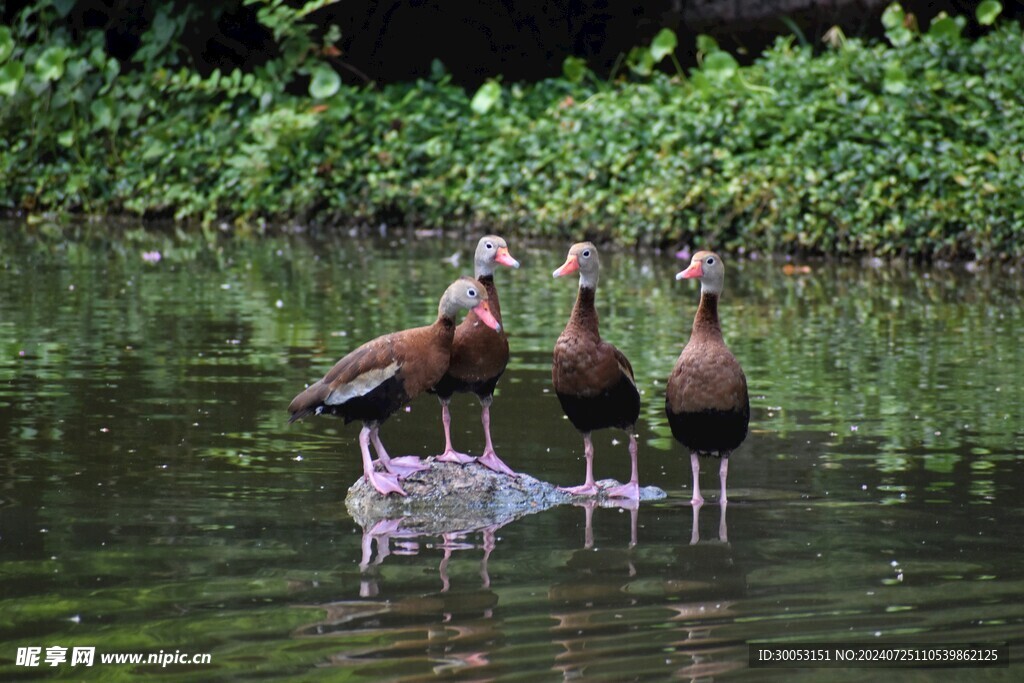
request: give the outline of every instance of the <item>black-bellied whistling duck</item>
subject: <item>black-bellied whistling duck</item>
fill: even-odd
[[[583,436],[586,462],[586,478],[583,485],[562,489],[576,495],[594,495],[598,492],[593,473],[593,450],[591,435],[592,430],[614,427],[626,430],[629,436],[629,450],[631,458],[631,478],[628,483],[608,490],[607,496],[639,499],[637,444],[634,428],[639,415],[640,399],[631,365],[625,356],[611,344],[601,339],[594,302],[600,267],[597,249],[592,243],[583,242],[572,245],[564,264],[552,274],[555,278],[579,271],[580,275],[578,295],[568,323],[554,346],[552,373],[554,387],[565,414]]]
[[[485,325],[499,331],[500,325],[489,312],[487,291],[479,281],[464,276],[449,286],[440,300],[437,319],[432,325],[387,334],[365,343],[345,356],[321,379],[296,396],[289,406],[290,422],[312,414],[329,414],[345,418],[345,423],[360,419],[363,425],[359,437],[364,476],[381,494],[395,493],[407,495],[398,482],[400,477],[425,468],[415,457],[390,458],[380,440],[378,432],[381,424],[399,408],[436,384],[448,369],[455,330],[455,317],[461,309],[471,309]],[[376,472],[369,451],[371,441],[386,472]]]
[[[496,455],[491,438],[489,410],[496,385],[507,365],[509,358],[509,345],[504,330],[496,331],[483,324],[475,313],[470,311],[456,329],[448,371],[441,380],[431,391],[437,394],[442,405],[442,419],[445,437],[445,450],[437,460],[464,464],[476,461],[497,472],[512,475],[516,474]],[[450,405],[452,395],[457,392],[473,392],[481,403],[481,419],[484,430],[485,446],[483,454],[477,459],[457,451],[452,447]],[[520,263],[511,257],[505,239],[492,235],[486,235],[478,242],[474,259],[475,277],[487,290],[490,312],[498,322],[502,322],[499,301],[493,275],[496,263],[518,269]]]
[[[740,365],[723,340],[718,314],[718,302],[724,288],[724,267],[720,257],[711,251],[700,251],[693,255],[689,266],[676,275],[676,279],[699,278],[701,283],[701,294],[690,337],[669,377],[666,390],[666,412],[674,437],[691,451],[693,486],[692,504],[698,505],[704,503],[699,488],[699,456],[714,456],[720,458],[720,503],[727,503],[726,485],[729,455],[746,439],[750,412],[746,379]]]

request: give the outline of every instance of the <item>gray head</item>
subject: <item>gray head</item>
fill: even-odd
[[[451,284],[447,289],[439,302],[438,315],[447,319],[454,320],[459,311],[465,309],[472,310],[484,324],[499,332],[501,327],[490,311],[487,291],[479,281],[473,278],[463,276]]]
[[[552,273],[554,277],[559,277],[579,271],[580,275],[580,287],[596,288],[599,279],[600,263],[597,249],[592,242],[579,242],[571,246],[565,263]]]
[[[519,262],[511,257],[506,241],[502,238],[494,235],[487,235],[480,240],[477,246],[474,259],[474,266],[476,278],[493,275],[495,263],[514,268],[519,268]]]
[[[718,295],[724,290],[724,266],[721,258],[716,253],[709,251],[699,251],[692,256],[690,264],[687,268],[676,275],[676,280],[698,278],[701,283],[701,291]]]

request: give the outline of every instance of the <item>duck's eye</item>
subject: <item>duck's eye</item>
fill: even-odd
[[[581,255],[585,258],[589,258],[591,254],[590,250],[588,249],[589,250],[584,250]]]
[[[476,298],[477,296],[477,292],[475,288],[470,288],[467,292],[468,296],[471,298]]]
[[[705,262],[709,266],[714,264],[715,262],[715,258],[713,257],[708,257]]]
[[[486,243],[485,244],[485,248],[489,250],[493,250],[495,248],[494,247],[493,243],[489,242],[488,242]]]

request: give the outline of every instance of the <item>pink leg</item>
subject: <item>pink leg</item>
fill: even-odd
[[[360,570],[365,572],[371,564],[372,557],[372,543],[376,539],[378,558],[372,564],[377,565],[381,564],[390,553],[389,542],[392,534],[399,530],[401,520],[382,520],[377,522],[368,530],[363,531],[361,542],[362,554],[360,564]]]
[[[379,424],[371,428],[370,437],[378,456],[386,470],[402,479],[416,472],[429,469],[429,466],[423,464],[420,458],[413,456],[404,456],[396,458],[391,458],[385,449],[379,437]]]
[[[728,463],[729,453],[724,453],[721,458],[720,469],[720,483],[721,487],[720,498],[720,504],[725,505],[727,502],[726,486],[728,470]]]
[[[365,478],[376,490],[385,495],[394,492],[403,496],[407,495],[398,482],[398,478],[393,474],[375,472],[374,465],[369,452],[369,446],[371,430],[370,426],[364,425],[359,433],[359,441]]]
[[[594,545],[593,514],[596,507],[596,501],[588,501],[582,504],[585,510],[585,530],[584,549],[592,549]]]
[[[596,485],[593,473],[593,462],[594,454],[590,432],[583,434],[584,439],[586,466],[586,479],[583,485],[572,487],[559,487],[559,489],[574,495],[596,495],[599,489]]]
[[[438,571],[442,584],[441,592],[443,593],[448,591],[450,587],[450,581],[448,573],[448,567],[452,552],[448,534],[443,534],[444,543],[443,544],[443,557],[439,565]]]
[[[489,558],[495,546],[495,534],[496,526],[491,526],[484,529],[482,533],[483,545],[484,552],[481,560],[480,569],[480,575],[482,582],[482,587],[489,588],[491,584],[488,567]]]
[[[484,428],[485,440],[485,449],[483,455],[476,459],[479,463],[496,472],[512,476],[519,476],[515,472],[502,461],[497,455],[493,447],[490,430],[490,421],[489,408],[492,401],[492,396],[481,397],[480,400],[482,406],[481,419]]]
[[[728,536],[726,519],[727,501],[723,500],[720,504],[719,535],[719,540],[724,543],[728,543]]]
[[[474,458],[466,454],[457,451],[453,448],[450,429],[451,420],[449,404],[450,400],[440,399],[442,406],[442,420],[445,438],[445,449],[443,453],[437,456],[437,460],[445,462],[450,462],[460,464],[466,464],[474,462]]]
[[[704,500],[699,489],[699,479],[700,465],[698,453],[695,451],[691,453],[691,466],[693,478],[693,494],[690,502],[694,505],[698,505],[703,504]]]
[[[630,430],[629,450],[631,459],[631,477],[629,482],[623,485],[611,488],[607,492],[608,497],[621,498],[627,498],[631,500],[639,500],[637,445],[636,435]]]
[[[690,545],[696,545],[699,541],[699,514],[703,504],[703,499],[702,501],[693,503],[692,508],[692,524]]]

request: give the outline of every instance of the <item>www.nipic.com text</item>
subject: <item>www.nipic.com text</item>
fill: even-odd
[[[212,659],[210,653],[184,653],[179,650],[172,652],[161,651],[152,653],[99,653],[97,660],[96,647],[75,647],[52,646],[46,647],[19,647],[17,651],[16,666],[35,667],[44,666],[57,667],[63,665],[73,666],[116,665],[130,664],[135,665],[157,665],[164,667],[171,665],[197,665],[210,664]]]

